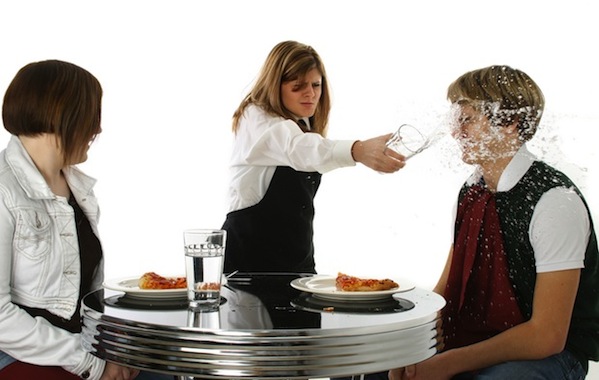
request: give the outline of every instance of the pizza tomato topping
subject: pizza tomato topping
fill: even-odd
[[[348,275],[343,273],[338,273],[336,280],[336,289],[343,291],[379,291],[388,290],[396,288],[399,288],[399,284],[390,279],[366,279]]]
[[[154,272],[147,272],[141,276],[139,280],[138,285],[140,289],[178,289],[187,287],[187,282],[185,277],[165,277],[161,276]]]

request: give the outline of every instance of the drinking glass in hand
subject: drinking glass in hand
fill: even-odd
[[[218,307],[220,300],[220,291],[223,272],[224,258],[226,242],[226,231],[222,230],[214,230],[195,229],[184,231],[184,246],[186,265],[187,287],[189,306],[192,309],[196,309]]]
[[[398,129],[386,143],[387,147],[402,155],[407,159],[418,153],[426,149],[428,141],[426,137],[415,127],[409,124],[403,124]]]

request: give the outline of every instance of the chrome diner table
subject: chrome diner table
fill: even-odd
[[[189,310],[185,294],[172,297],[150,298],[108,289],[99,290],[86,295],[82,301],[83,327],[83,343],[86,349],[102,359],[140,369],[199,379],[303,379],[348,376],[383,371],[419,362],[436,354],[436,324],[445,302],[442,297],[432,292],[417,288],[374,299],[339,299],[301,289],[291,285],[316,276],[293,273],[236,273],[222,289],[220,306],[207,310]]]

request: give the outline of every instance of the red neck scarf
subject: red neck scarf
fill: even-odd
[[[469,188],[458,207],[455,242],[449,276],[445,292],[447,303],[444,313],[444,332],[446,336],[445,349],[459,347],[487,339],[524,321],[517,302],[508,272],[508,266],[496,203],[495,195],[483,186],[476,185]]]

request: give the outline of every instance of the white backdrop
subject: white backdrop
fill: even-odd
[[[542,130],[534,141],[535,151],[570,174],[584,190],[598,220],[597,156],[594,138],[599,119],[596,38],[599,28],[591,8],[592,1],[571,1],[568,5],[510,0],[501,2],[465,1],[305,1],[301,2],[229,0],[210,1],[22,1],[0,2],[0,33],[1,39],[0,88],[3,93],[19,68],[30,62],[47,59],[67,60],[84,67],[98,77],[104,87],[103,131],[81,168],[99,180],[96,191],[102,205],[101,229],[108,278],[136,275],[151,270],[166,274],[183,273],[182,230],[189,227],[220,228],[226,213],[227,168],[231,144],[230,115],[248,90],[270,48],[282,40],[293,39],[312,45],[322,56],[328,71],[334,101],[329,137],[363,139],[393,131],[401,123],[410,122],[430,132],[438,125],[447,107],[445,92],[448,84],[465,71],[493,64],[507,64],[530,73],[544,91],[548,102]],[[361,166],[334,171],[325,175],[316,202],[316,257],[318,272],[403,277],[432,288],[443,266],[450,241],[451,212],[458,188],[470,170],[459,162],[454,145],[448,138],[409,162],[405,169],[394,175],[380,175]],[[0,146],[4,147],[10,135],[0,130]]]

